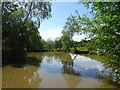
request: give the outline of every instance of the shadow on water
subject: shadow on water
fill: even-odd
[[[9,65],[14,67],[21,68],[25,66],[26,62],[26,58],[20,58],[16,59],[13,57],[14,58],[4,59],[2,61],[2,67],[8,66]]]
[[[28,57],[24,58],[20,58],[18,59],[12,58],[8,60],[7,59],[5,63],[5,60],[3,60],[2,65],[4,67],[9,65],[13,67],[20,68],[22,68],[26,66],[26,65],[30,65],[34,66],[39,67],[41,62],[42,62],[42,58],[32,57]],[[11,61],[11,59],[12,59],[12,60]]]
[[[39,58],[39,59],[35,57],[27,57],[26,63],[27,65],[31,65],[34,66],[39,67],[42,62],[42,58]]]
[[[103,79],[103,83],[105,78],[103,72],[105,69],[103,65],[102,67],[102,63],[99,62],[83,56],[75,54],[72,54],[60,52],[43,52],[45,53],[39,52],[33,52],[29,53],[28,52],[26,59],[18,60],[7,64],[4,66],[9,65],[13,67],[9,67],[3,68],[6,70],[3,70],[6,76],[4,76],[4,80],[7,78],[5,77],[12,77],[11,71],[12,73],[16,73],[14,81],[16,82],[16,86],[18,82],[17,81],[21,78],[17,79],[17,75],[19,77],[23,77],[20,83],[23,82],[25,82],[24,85],[26,84],[26,86],[30,86],[30,84],[34,85],[36,87],[39,87],[40,83],[45,83],[46,87],[47,85],[50,86],[46,83],[51,82],[56,84],[56,82],[57,82],[64,86],[65,85],[61,84],[65,82],[62,82],[62,76],[66,82],[68,87],[71,88],[71,87],[74,88],[81,85],[82,87],[82,85],[84,86],[87,82],[87,84],[92,81],[100,84],[101,82],[102,81],[97,82],[97,80]],[[8,80],[8,81],[10,85],[11,78],[6,79]],[[19,72],[23,73],[25,75],[19,75]],[[4,81],[4,86],[5,85],[7,85],[6,81]],[[91,83],[92,86],[97,85]],[[40,80],[39,82],[37,79],[37,78]],[[38,85],[36,86],[36,81]],[[35,83],[32,83],[32,81],[35,82]],[[61,79],[61,80],[59,79],[60,77]],[[108,84],[108,82],[105,83]],[[18,68],[13,68],[16,67]],[[49,81],[52,80],[54,81]],[[102,87],[104,87],[103,85]],[[56,81],[57,80],[59,81]]]
[[[27,66],[23,68],[19,68],[8,66],[6,67],[4,67],[2,71],[2,87],[5,88],[36,88],[40,86],[42,79],[41,80],[40,75],[38,71],[38,68],[34,66]]]
[[[2,87],[5,88],[35,88],[39,87],[42,80],[40,77],[39,70],[39,68],[38,68],[42,62],[42,57],[39,58],[35,57],[27,57],[25,58],[21,58],[17,59],[13,58],[12,60],[12,57],[10,61],[10,59],[3,62],[4,66],[3,64],[2,73],[3,78],[2,81]]]

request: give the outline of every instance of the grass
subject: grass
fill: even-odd
[[[98,61],[105,63],[110,60],[105,56],[92,55],[87,54],[83,54],[83,56],[85,56]]]
[[[87,51],[89,50],[85,47],[77,47],[75,48],[79,51]],[[70,48],[70,51],[74,51],[75,49],[74,48]]]

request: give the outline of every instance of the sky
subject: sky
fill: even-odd
[[[85,14],[89,17],[91,17],[90,12],[89,14],[90,10],[85,8],[83,4],[79,4],[76,2],[52,2],[52,4],[51,9],[52,7],[51,15],[52,13],[52,18],[50,18],[46,20],[44,20],[41,24],[40,28],[38,29],[42,38],[45,40],[49,39],[47,38],[52,38],[52,40],[53,40],[58,37],[62,36],[62,35],[61,31],[63,30],[63,26],[64,26],[67,19],[71,14],[73,15],[75,14],[75,10],[79,10],[78,11],[81,16],[84,14]],[[73,38],[74,41],[80,41],[80,40],[85,38],[87,36],[83,35],[79,35],[78,37],[77,33]]]

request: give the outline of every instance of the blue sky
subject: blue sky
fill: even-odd
[[[52,2],[52,10],[51,15],[52,13],[52,18],[47,19],[49,20],[44,20],[41,24],[40,28],[39,29],[40,34],[44,40],[47,40],[48,38],[52,38],[53,41],[56,37],[60,37],[62,35],[61,31],[63,30],[63,26],[64,26],[66,21],[68,17],[72,14],[74,15],[75,14],[75,10],[79,10],[78,11],[80,15],[85,14],[89,15],[88,16],[88,17],[92,17],[91,16],[89,12],[91,11],[85,8],[83,4],[79,4],[76,2]],[[73,38],[74,40],[79,41],[84,38],[85,38],[85,35],[80,35],[82,36],[75,35]]]

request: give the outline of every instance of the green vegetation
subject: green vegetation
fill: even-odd
[[[77,47],[75,48],[79,51],[87,51],[89,50],[85,47]],[[74,48],[70,48],[71,52],[72,51],[76,50]]]
[[[38,31],[38,27],[39,28],[42,21],[51,17],[51,3],[49,2],[28,2],[30,3],[24,2],[16,2],[18,3],[10,2],[3,2],[2,4],[1,2],[2,18],[2,49],[3,65],[4,63],[17,62],[21,62],[25,60],[26,54],[27,52],[34,51],[55,50],[66,50],[83,51],[87,51],[90,53],[88,54],[93,54],[105,56],[109,58],[105,63],[109,63],[109,67],[113,67],[114,72],[113,76],[115,81],[119,83],[120,83],[120,31],[120,3],[115,2],[97,3],[99,2],[87,3],[83,3],[87,8],[91,9],[92,18],[88,18],[86,15],[80,16],[77,10],[76,14],[68,17],[65,26],[63,27],[62,34],[64,35],[60,36],[62,37],[56,38],[53,42],[51,38],[46,41],[43,40]],[[88,36],[87,37],[86,39],[79,42],[73,41],[73,36],[76,34],[80,35],[84,34]]]
[[[120,60],[120,25],[120,8],[120,3],[109,2],[105,3],[101,3],[95,2],[97,3],[84,3],[84,4],[86,7],[91,9],[91,13],[93,17],[92,18],[88,18],[86,15],[80,16],[77,10],[76,13],[77,14],[69,16],[63,30],[63,31],[66,35],[67,32],[71,38],[70,40],[72,40],[72,38],[76,32],[79,35],[84,34],[88,36],[89,37],[85,40],[87,40],[86,42],[84,45],[88,50],[91,54],[103,55],[109,58],[111,58],[107,61],[110,65],[108,66],[114,67],[116,78],[114,78],[119,84],[120,80]],[[88,40],[87,39],[89,39],[91,40]]]
[[[28,2],[30,3],[20,2],[16,3],[12,2],[3,2],[1,3],[2,7],[2,42],[2,51],[3,65],[4,63],[17,62],[21,62],[25,59],[26,55],[27,52],[35,50],[41,50],[43,49],[42,40],[41,36],[39,34],[38,29],[40,25],[41,21],[45,20],[43,19],[48,19],[51,15],[51,3],[47,2]],[[35,18],[34,20],[32,19]]]

